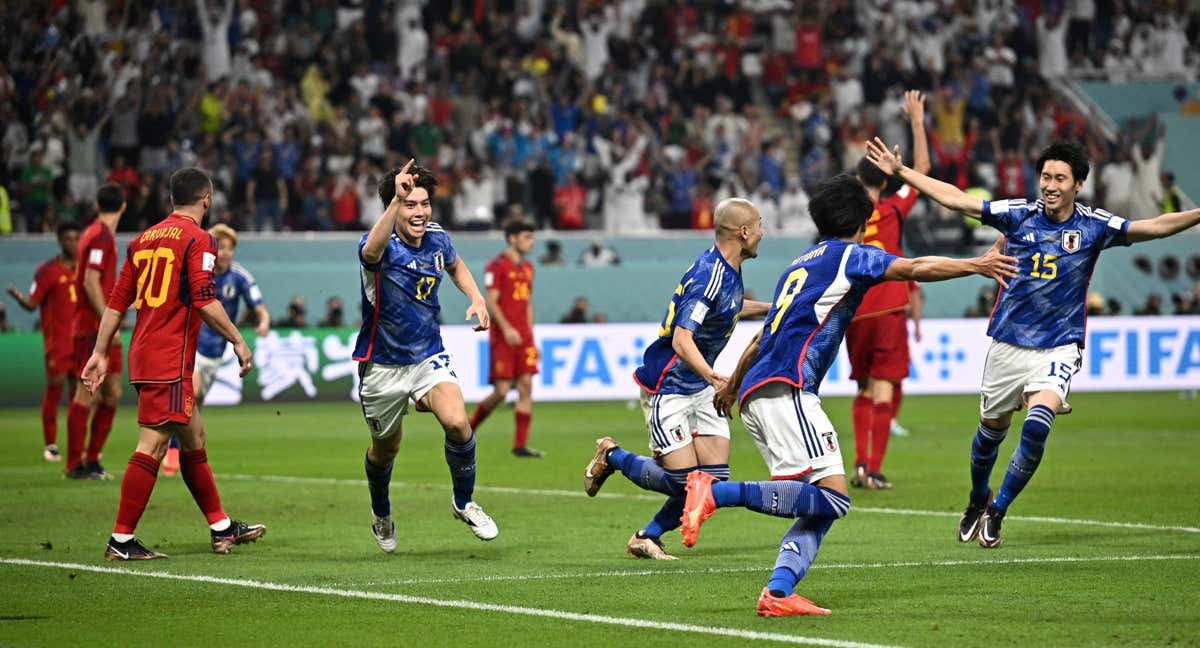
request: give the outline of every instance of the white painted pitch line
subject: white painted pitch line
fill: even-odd
[[[1013,521],[1079,525],[1178,532],[1200,534],[1200,527],[1127,522],[1035,516],[1007,516],[1006,520]],[[270,475],[228,474],[222,473],[217,478],[240,481],[258,481],[301,484],[305,483],[334,485],[365,486],[365,479],[325,478]],[[560,497],[587,498],[586,493],[578,491],[487,486],[477,486],[476,490],[480,492]],[[852,506],[851,512],[898,515],[958,518],[961,512]],[[664,496],[656,494],[597,493],[596,498],[649,500],[661,502]],[[392,487],[426,489],[445,488],[441,485],[393,482]]]
[[[767,572],[766,566],[746,567],[688,569],[664,569],[620,570],[584,573],[527,574],[457,578],[402,579],[348,584],[344,586],[414,585],[421,584],[453,584],[501,581],[517,581],[635,577],[650,576],[658,577],[674,575],[692,576],[709,574]],[[813,564],[809,570],[841,570],[864,569],[921,568],[968,566],[1076,563],[1200,560],[1200,555],[1131,555],[1125,556],[1075,557],[1040,557],[1001,559],[851,563]]]
[[[631,628],[641,628],[752,640],[842,648],[894,648],[884,645],[729,628],[570,612],[551,609],[495,604],[463,600],[443,599],[388,593],[326,587],[295,585],[254,580],[168,573],[83,564],[13,558],[0,558],[0,564],[59,569],[231,586],[272,591],[382,601],[457,609],[462,609],[594,623]]]

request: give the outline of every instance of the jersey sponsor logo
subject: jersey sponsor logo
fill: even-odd
[[[215,261],[216,259],[215,255],[209,252],[204,252],[202,258],[202,271],[212,271],[215,266]]]
[[[104,254],[103,250],[98,248],[90,250],[89,259],[89,264],[100,264],[103,262]]]
[[[444,260],[442,252],[436,252],[433,257],[433,264],[436,272],[440,274],[443,270],[444,266]]]
[[[1081,246],[1082,234],[1081,230],[1064,230],[1062,234],[1062,239],[1061,244],[1063,249],[1069,253],[1073,253],[1079,250]]]

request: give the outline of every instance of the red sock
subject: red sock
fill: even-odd
[[[57,411],[63,391],[63,385],[48,385],[45,389],[41,411],[42,417],[44,446],[56,443],[57,433]]]
[[[133,534],[136,527],[147,505],[157,478],[159,462],[149,455],[135,451],[131,457],[121,483],[120,502],[113,533]]]
[[[870,427],[871,447],[871,453],[868,459],[868,472],[881,472],[881,466],[885,456],[890,433],[890,427],[893,416],[893,411],[891,402],[874,403],[872,422]]]
[[[87,429],[88,418],[90,407],[72,400],[68,408],[67,429],[67,439],[66,468],[69,470],[79,466],[81,462]]]
[[[115,407],[101,403],[97,406],[91,422],[91,433],[87,447],[86,458],[87,462],[98,462],[100,454],[111,431],[115,414]]]
[[[211,469],[208,462],[205,448],[180,452],[180,471],[183,479],[196,502],[210,525],[227,518],[222,508],[219,495]]]
[[[531,413],[517,411],[515,414],[515,429],[514,448],[524,448],[527,443],[529,432],[529,428],[531,420]]]
[[[898,417],[898,415],[903,397],[900,381],[893,384],[893,395],[891,403],[892,405],[892,414],[893,418]]]
[[[486,401],[481,401],[477,406],[470,419],[469,423],[473,431],[475,429],[489,416],[494,407],[486,405]]]
[[[859,395],[854,399],[852,407],[852,421],[854,433],[855,453],[855,465],[867,463],[870,453],[869,436],[873,411],[871,398]]]

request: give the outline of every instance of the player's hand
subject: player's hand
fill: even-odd
[[[714,407],[721,416],[729,417],[733,406],[737,399],[737,391],[732,384],[727,379],[725,383],[715,394],[713,400]]]
[[[108,360],[106,355],[100,354],[92,353],[81,374],[81,379],[89,393],[94,394],[104,381],[107,375],[107,368]]]
[[[866,142],[866,158],[886,174],[890,176],[898,175],[903,167],[899,146],[895,146],[890,152],[887,146],[878,136]]]
[[[1013,278],[1017,276],[1018,268],[1018,260],[1014,257],[1001,254],[999,250],[1000,246],[996,244],[981,257],[976,260],[979,267],[977,274],[995,279],[1003,288],[1009,288],[1005,278]]]
[[[919,322],[914,322],[914,330],[913,332],[914,340],[919,343],[922,339],[922,336]]]
[[[240,377],[245,377],[253,367],[253,355],[244,340],[234,344],[234,352],[238,359],[240,367]]]
[[[514,328],[509,328],[504,330],[503,333],[504,338],[507,344],[511,346],[518,346],[522,344],[523,340],[519,332]]]
[[[722,390],[728,383],[730,377],[719,374],[713,371],[706,381],[717,391]]]
[[[6,288],[7,293],[19,301],[22,299],[22,295],[20,291],[13,284],[9,283]]]
[[[924,114],[925,96],[919,90],[910,90],[905,92],[901,109],[911,122],[916,123],[924,123]]]
[[[473,317],[477,320],[477,324],[473,327],[475,331],[479,331],[488,330],[490,323],[490,317],[486,308],[486,304],[481,298],[472,302],[472,304],[467,308],[466,313],[465,321],[470,321]]]
[[[413,189],[415,182],[415,177],[409,171],[414,163],[414,159],[410,159],[401,169],[397,174],[395,178],[395,200],[404,200]]]

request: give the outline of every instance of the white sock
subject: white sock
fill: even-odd
[[[135,536],[132,534],[116,533],[112,533],[112,539],[119,543],[124,543],[132,540]]]
[[[222,520],[216,523],[210,525],[210,530],[219,532],[227,530],[231,524],[231,520],[227,517]]]

